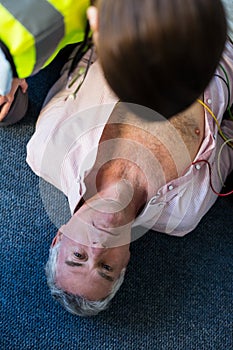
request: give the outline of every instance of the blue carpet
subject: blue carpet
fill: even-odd
[[[52,299],[46,284],[44,270],[50,244],[56,229],[46,212],[40,195],[39,180],[25,163],[26,145],[34,130],[35,122],[45,95],[58,74],[62,59],[58,59],[48,68],[29,80],[30,98],[30,107],[27,117],[15,126],[0,129],[1,180],[0,185],[1,224],[0,233],[1,253],[0,298],[1,312],[0,325],[1,329],[0,350],[17,349],[112,350],[132,349],[179,350],[233,350],[233,197],[219,199],[211,210],[203,219],[197,229],[182,239],[174,238],[161,234],[150,232],[132,244],[132,256],[125,282],[108,310],[97,316],[85,319],[71,315]],[[233,186],[233,182],[230,178],[229,183]]]

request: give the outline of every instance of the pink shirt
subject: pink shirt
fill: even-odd
[[[38,120],[35,132],[27,146],[27,162],[35,173],[61,190],[68,198],[71,213],[73,213],[76,206],[85,193],[85,177],[93,166],[95,162],[98,146],[104,127],[118,99],[110,89],[105,81],[98,60],[91,66],[82,86],[78,92],[75,100],[70,96],[83,78],[81,77],[69,88],[70,80],[49,102],[42,111]],[[134,226],[143,226],[149,229],[178,236],[182,236],[194,229],[201,219],[214,203],[217,197],[210,187],[210,176],[207,164],[203,162],[195,165],[191,165],[183,175],[161,187],[155,196],[151,198],[135,221]],[[214,120],[207,110],[205,110],[205,136],[195,160],[207,160],[212,168],[212,185],[217,192],[221,191],[222,183],[218,174],[217,163],[218,154],[224,141],[218,134],[218,129]],[[233,121],[221,119],[227,107],[228,98],[228,92],[226,84],[219,77],[214,76],[204,94],[204,101],[214,113],[221,125],[222,130],[229,138],[233,138]],[[221,62],[228,74],[231,94],[229,104],[233,104],[233,47],[228,41]],[[221,176],[224,181],[233,168],[233,150],[226,145],[222,150],[220,161]],[[219,67],[216,72],[224,78],[223,70]],[[84,61],[76,68],[75,75]]]

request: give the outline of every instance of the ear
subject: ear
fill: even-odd
[[[92,29],[93,33],[93,34],[97,34],[98,30],[98,11],[96,7],[94,6],[90,6],[87,10],[87,17],[89,21],[91,29]]]
[[[53,247],[61,240],[61,236],[62,234],[59,230],[56,235],[53,239],[52,242],[51,247]]]

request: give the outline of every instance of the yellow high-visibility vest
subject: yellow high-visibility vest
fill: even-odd
[[[42,68],[49,64],[59,51],[68,44],[79,42],[83,40],[87,20],[86,17],[86,10],[90,4],[90,0],[20,0],[16,1],[8,0],[0,1],[0,39],[8,49],[13,59],[16,69],[19,78],[26,78],[37,72]]]

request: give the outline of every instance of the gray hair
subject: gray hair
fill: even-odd
[[[106,298],[99,300],[95,301],[91,301],[81,296],[72,294],[67,292],[56,286],[55,280],[56,274],[57,259],[60,247],[60,243],[57,243],[55,246],[50,248],[49,257],[45,268],[47,279],[47,283],[50,289],[52,296],[57,300],[63,305],[65,309],[73,314],[81,316],[91,316],[96,315],[107,308],[110,301],[113,298],[123,282],[126,269],[127,268],[123,268],[118,279],[115,282],[110,292]]]

